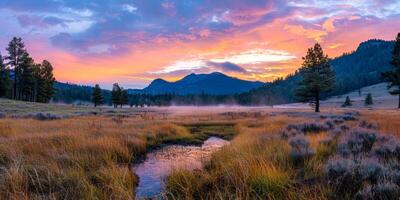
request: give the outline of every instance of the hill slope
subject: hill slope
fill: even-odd
[[[355,90],[348,93],[336,96],[331,97],[321,103],[323,106],[336,107],[341,107],[345,100],[346,96],[349,96],[352,102],[352,106],[347,107],[350,108],[396,108],[398,104],[398,96],[394,96],[389,94],[386,82],[377,84],[361,88],[359,90]],[[367,107],[363,104],[368,93],[372,94],[373,101],[373,105]]]
[[[393,51],[394,43],[395,42],[379,40],[370,40],[360,44],[356,51],[342,55],[342,56],[333,59],[329,62],[336,73],[336,81],[334,89],[329,93],[324,95],[325,97],[343,94],[359,88],[383,82],[380,79],[380,73],[391,68],[390,62],[392,49]],[[270,99],[270,104],[283,104],[297,101],[294,92],[301,78],[301,74],[297,72],[288,76],[284,79],[277,80],[272,83],[246,93],[242,94],[241,99]]]

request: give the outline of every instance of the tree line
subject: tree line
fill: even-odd
[[[113,86],[111,93],[111,102],[115,109],[116,108],[119,106],[122,108],[123,105],[127,105],[129,100],[129,96],[127,90],[126,90],[122,87],[120,87],[118,83],[114,83]],[[95,108],[96,106],[104,104],[104,99],[102,90],[98,84],[97,83],[93,89],[92,96],[92,103],[93,101]]]
[[[26,101],[48,103],[54,94],[53,85],[55,81],[53,74],[53,68],[50,62],[44,59],[41,63],[35,63],[34,59],[29,55],[21,38],[14,37],[9,43],[6,49],[8,55],[3,57],[0,53],[0,97]]]
[[[259,94],[257,93],[260,89],[251,91],[246,93],[231,95],[211,95],[207,94],[187,95],[178,95],[169,93],[156,95],[148,94],[130,94],[117,84],[113,84],[112,97],[112,103],[115,107],[129,104],[131,107],[185,105],[194,105],[198,106],[207,105],[232,104],[247,105],[273,105],[288,97],[278,95],[284,91],[288,91],[288,89],[293,88],[293,82],[296,86],[291,93],[298,101],[311,103],[314,107],[316,112],[320,112],[320,102],[326,95],[337,87],[335,84],[337,77],[335,72],[331,66],[329,57],[324,53],[322,47],[317,43],[311,48],[309,48],[305,57],[303,57],[303,63],[300,69],[293,74],[289,75],[284,79],[280,78],[268,84]],[[392,69],[386,71],[381,74],[381,80],[389,83],[389,92],[393,95],[399,95],[399,109],[400,107],[400,32],[396,38],[391,60]],[[96,106],[103,103],[100,88],[97,84],[93,91],[92,100]],[[365,105],[369,105],[373,104],[372,95],[368,94],[365,101]],[[351,100],[347,97],[344,106],[351,106]]]

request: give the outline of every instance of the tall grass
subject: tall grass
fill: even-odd
[[[140,117],[119,117],[117,121],[110,117],[100,116],[86,116],[50,121],[42,121],[31,119],[20,119],[8,118],[0,120],[0,199],[134,199],[134,188],[138,181],[131,170],[130,165],[132,161],[142,156],[148,149],[164,143],[173,142],[191,142],[195,136],[182,126],[173,121],[155,120],[144,120]],[[190,117],[185,120],[190,123]]]
[[[192,172],[181,170],[175,170],[167,180],[167,196],[172,199],[308,199],[313,196],[317,199],[325,197],[327,192],[326,187],[321,185],[317,187],[308,187],[305,189],[297,179],[301,172],[295,166],[290,156],[291,148],[286,140],[276,136],[279,131],[288,123],[302,121],[296,118],[278,117],[273,117],[257,125],[253,122],[242,122],[239,127],[239,135],[232,141],[230,145],[213,154],[210,162],[206,164],[205,170]]]
[[[138,181],[130,167],[131,162],[144,155],[150,148],[167,143],[197,143],[212,134],[233,139],[230,145],[224,147],[213,155],[202,171],[175,170],[167,180],[166,196],[171,199],[330,199],[335,190],[328,184],[324,170],[327,162],[337,153],[338,133],[359,125],[357,121],[346,122],[347,129],[336,128],[332,130],[325,128],[305,134],[305,138],[309,143],[309,147],[316,153],[296,164],[290,153],[294,149],[289,145],[288,138],[281,137],[280,132],[290,124],[309,124],[309,117],[319,120],[326,120],[305,112],[294,115],[277,112],[270,116],[264,113],[258,114],[241,112],[211,113],[204,112],[193,114],[186,112],[173,115],[150,112],[138,114],[119,115],[115,118],[104,116],[84,116],[48,121],[41,121],[32,119],[10,118],[0,119],[0,199],[134,199],[134,188]],[[400,132],[400,116],[399,112],[363,111],[360,118],[369,121],[376,122],[379,131],[399,136]],[[366,187],[361,193],[369,196],[369,190],[376,192],[383,189],[378,187],[370,188]],[[234,138],[233,131],[239,133]],[[336,120],[341,123],[347,120]]]
[[[213,154],[210,162],[205,164],[205,170],[192,172],[181,170],[174,171],[167,179],[167,196],[171,199],[334,199],[338,197],[347,199],[354,198],[355,192],[359,196],[378,195],[380,191],[387,190],[391,192],[387,195],[392,196],[396,194],[398,186],[388,183],[374,185],[370,190],[361,191],[353,185],[347,185],[343,183],[345,187],[355,189],[349,192],[347,191],[339,194],[336,186],[332,186],[326,170],[329,163],[340,151],[338,147],[339,140],[347,137],[347,133],[358,129],[359,123],[352,114],[337,115],[337,114],[319,118],[320,123],[311,123],[299,114],[294,117],[287,117],[283,114],[261,121],[241,121],[238,126],[239,134],[230,145]],[[381,119],[379,123],[391,124],[386,117],[386,121]],[[388,152],[391,147],[382,147],[381,151]],[[395,131],[399,128],[392,127],[387,131]],[[362,114],[363,119],[371,116]],[[366,166],[372,166],[369,162]],[[365,126],[365,122],[360,125]],[[376,126],[366,126],[374,128]]]

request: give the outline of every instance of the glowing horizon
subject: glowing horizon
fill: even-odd
[[[167,80],[176,80],[190,73],[207,73],[217,71],[246,80],[270,81],[293,72],[301,65],[301,58],[314,43],[319,42],[331,58],[356,49],[359,43],[369,39],[376,39],[392,40],[400,29],[400,2],[393,0],[359,0],[351,1],[337,0],[276,1],[256,0],[243,1],[235,0],[222,0],[218,1],[206,0],[160,0],[150,1],[128,0],[113,1],[101,0],[97,1],[21,0],[2,0],[0,4],[0,21],[4,28],[0,35],[0,52],[6,55],[5,48],[13,36],[22,37],[29,52],[37,62],[47,58],[55,67],[55,75],[58,81],[92,85],[98,83],[105,88],[110,88],[114,81],[127,88],[143,88],[154,78],[163,78]]]

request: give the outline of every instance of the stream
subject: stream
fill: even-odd
[[[145,199],[149,198],[154,199],[162,199],[161,195],[165,185],[164,182],[165,178],[170,174],[173,169],[187,169],[189,170],[202,169],[202,163],[210,158],[210,154],[229,143],[229,141],[216,137],[210,137],[200,146],[169,145],[157,150],[151,152],[146,155],[146,159],[144,161],[133,166],[134,173],[139,177],[139,182],[136,188],[136,199]]]

